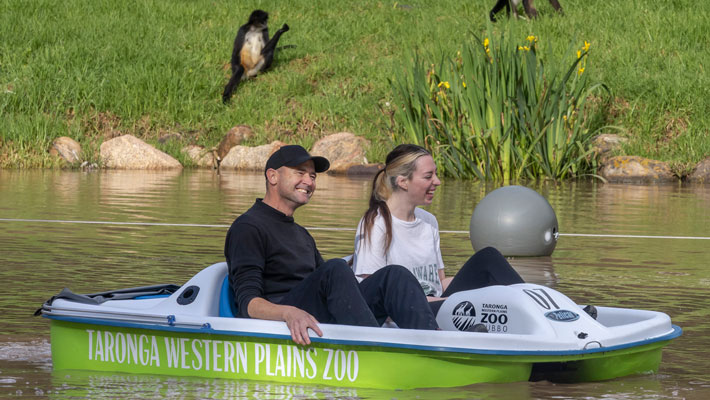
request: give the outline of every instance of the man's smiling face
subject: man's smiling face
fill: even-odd
[[[307,204],[316,189],[316,174],[314,164],[312,159],[294,167],[283,166],[276,171],[278,174],[278,181],[277,186],[279,197],[285,202],[290,204],[294,210],[299,206]]]

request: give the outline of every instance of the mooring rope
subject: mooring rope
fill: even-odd
[[[137,226],[156,226],[179,227],[218,228],[229,228],[230,225],[216,224],[192,224],[170,223],[148,222],[130,222],[108,221],[57,220],[55,219],[24,219],[0,218],[0,222],[18,222],[41,223],[83,224],[108,225]],[[560,233],[559,236],[574,237],[616,238],[645,239],[671,239],[694,240],[710,240],[710,237],[684,236],[654,235],[609,234],[566,233]],[[355,228],[323,227],[305,227],[306,229],[316,231],[355,231]],[[440,230],[440,233],[451,234],[464,234],[468,235],[470,231],[450,230]]]

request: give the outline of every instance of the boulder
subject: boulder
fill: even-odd
[[[330,166],[329,173],[347,173],[348,169],[354,166],[367,164],[367,160],[365,156],[365,148],[368,144],[367,140],[348,132],[341,132],[324,137],[317,141],[313,146],[310,152],[313,155],[323,156],[330,161]]]
[[[200,146],[193,145],[189,145],[182,149],[183,154],[184,153],[199,167],[216,168],[216,163],[214,155],[214,151],[204,148]]]
[[[163,169],[177,169],[183,167],[176,159],[131,135],[123,135],[107,141],[101,144],[100,149],[100,158],[105,167],[117,169],[146,169],[150,170]]]
[[[603,162],[609,158],[613,152],[622,147],[622,144],[628,142],[628,139],[615,134],[602,134],[597,136],[593,139],[591,144],[594,154]]]
[[[219,160],[223,160],[224,158],[234,146],[240,145],[245,140],[251,138],[254,134],[251,128],[247,125],[238,125],[234,127],[227,133],[218,146],[216,154]]]
[[[665,182],[677,180],[666,163],[660,161],[648,159],[636,156],[616,156],[608,159],[601,168],[600,174],[610,182]]]
[[[60,157],[69,163],[73,163],[77,162],[81,160],[81,148],[80,144],[71,138],[67,137],[59,137],[54,140],[50,149],[49,152],[52,156],[56,156]]]
[[[220,164],[220,168],[243,170],[263,170],[269,157],[277,150],[286,144],[279,141],[274,141],[272,143],[260,146],[250,147],[238,145],[233,147],[222,160]]]
[[[710,183],[710,157],[707,157],[696,165],[694,169],[688,177],[688,181],[692,182],[703,183]]]

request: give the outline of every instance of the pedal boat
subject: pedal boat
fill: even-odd
[[[299,346],[292,341],[285,322],[236,318],[227,278],[227,265],[223,262],[205,268],[182,286],[166,285],[129,289],[79,296],[66,289],[46,302],[38,312],[51,321],[51,345],[54,370],[71,369],[217,378],[246,379],[292,383],[387,389],[407,389],[429,387],[455,387],[484,382],[507,382],[537,380],[576,382],[604,380],[635,374],[657,372],[663,347],[681,334],[681,328],[672,324],[669,316],[660,312],[597,306],[596,320],[562,293],[547,287],[533,284],[494,286],[458,293],[447,299],[437,314],[437,320],[442,330],[434,331],[321,324],[322,338],[313,334],[311,346]],[[488,332],[469,331],[478,324],[486,325]]]

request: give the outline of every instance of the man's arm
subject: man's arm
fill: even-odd
[[[254,297],[248,304],[248,314],[251,318],[255,318],[280,321],[285,321],[291,333],[292,338],[297,344],[306,345],[310,345],[310,340],[308,332],[308,328],[312,329],[318,336],[322,336],[322,333],[318,326],[318,321],[310,314],[296,307],[291,306],[274,304],[263,298],[259,297]]]
[[[225,244],[225,254],[228,264],[230,279],[230,288],[234,293],[234,298],[241,317],[249,317],[248,310],[248,305],[252,298],[264,296],[264,288],[263,275],[265,264],[265,250],[264,239],[257,228],[247,223],[234,223],[228,232]]]

